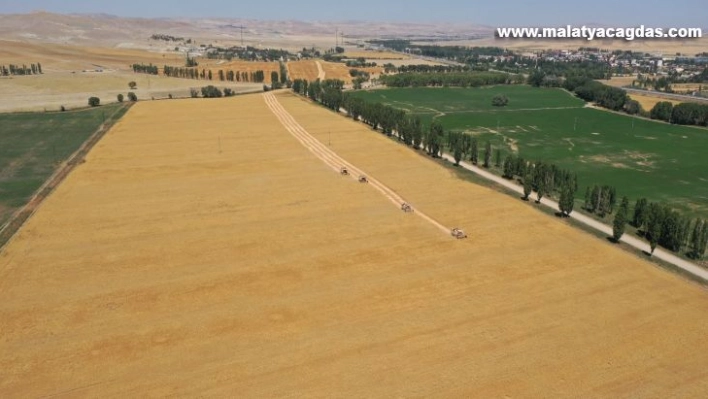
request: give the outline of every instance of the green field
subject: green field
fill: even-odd
[[[496,86],[482,89],[435,88],[387,89],[356,93],[368,100],[389,104],[420,115],[426,124],[435,118],[448,130],[462,131],[477,136],[483,141],[490,140],[494,146],[503,148],[505,152],[515,152],[530,160],[541,160],[554,163],[578,173],[581,192],[576,195],[582,198],[586,185],[607,184],[617,187],[619,195],[626,195],[633,200],[642,196],[654,201],[661,201],[690,214],[708,217],[708,142],[708,130],[670,125],[585,107],[582,101],[561,90],[532,88],[527,86]],[[501,109],[491,106],[491,97],[501,92],[509,98],[509,105]]]
[[[0,114],[0,226],[4,225],[13,213],[27,202],[35,191],[49,178],[62,162],[80,147],[92,133],[96,131],[105,119],[118,119],[127,108],[121,105],[109,105],[101,107],[83,110],[57,113],[22,113]]]

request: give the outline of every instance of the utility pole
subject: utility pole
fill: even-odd
[[[335,51],[338,44],[338,28],[335,28]]]

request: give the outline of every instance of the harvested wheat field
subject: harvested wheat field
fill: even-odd
[[[637,101],[641,105],[644,110],[649,111],[659,102],[669,102],[675,105],[681,103],[680,101],[673,100],[661,97],[660,93],[655,95],[645,95],[631,94],[628,96],[632,99]]]
[[[323,70],[325,75],[325,79],[338,79],[343,81],[347,84],[350,84],[352,82],[352,78],[349,72],[351,68],[348,67],[343,63],[319,61]],[[357,69],[365,70],[365,68],[359,68]]]
[[[280,63],[276,62],[254,61],[245,61],[241,60],[231,61],[226,61],[200,60],[200,63],[197,69],[200,71],[204,69],[208,71],[211,70],[215,80],[218,80],[218,73],[220,69],[225,73],[228,71],[252,73],[250,72],[263,71],[264,73],[266,82],[270,83],[271,72],[276,71],[279,75],[280,71]]]
[[[138,103],[49,198],[0,255],[0,397],[133,397],[137,396],[474,397],[701,396],[708,388],[707,356],[708,304],[705,290],[532,209],[528,204],[458,179],[447,170],[359,124],[285,93],[219,99]],[[372,179],[368,185],[337,173],[338,155]],[[470,238],[457,241],[433,223],[466,229]],[[415,213],[402,213],[390,198],[391,192],[414,205]]]
[[[298,61],[292,61],[287,63],[287,66],[290,79],[305,79],[309,81],[314,81],[319,77],[320,73],[317,63],[319,61],[311,60],[300,60]]]
[[[161,66],[165,64],[184,63],[184,55],[176,52],[163,53],[129,49],[102,47],[90,47],[19,41],[0,40],[0,64],[6,65],[11,63],[22,64],[41,63],[45,73],[61,71],[70,71],[93,70],[98,68],[109,69],[130,69],[130,65],[137,63],[151,63]]]
[[[262,91],[262,84],[249,83],[221,82],[217,81],[207,82],[203,80],[186,79],[119,71],[97,73],[82,73],[56,72],[39,75],[8,77],[0,78],[0,90],[4,95],[4,101],[0,103],[0,112],[59,110],[62,105],[68,108],[86,107],[88,98],[95,95],[101,99],[101,104],[105,104],[117,102],[117,94],[126,96],[128,92],[134,92],[140,100],[168,98],[170,94],[176,97],[190,97],[190,88],[199,88],[208,84],[214,84],[220,88],[229,87],[236,93]],[[138,88],[131,90],[128,85],[131,81],[136,82]]]

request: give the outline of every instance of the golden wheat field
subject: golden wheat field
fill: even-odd
[[[680,103],[680,101],[673,100],[666,98],[661,97],[660,95],[644,95],[632,94],[628,96],[632,99],[637,101],[641,105],[644,110],[649,111],[659,102],[669,102],[675,105]]]
[[[299,79],[304,79],[310,81],[316,80],[319,76],[319,70],[317,65],[317,61],[313,60],[300,60],[298,61],[292,61],[287,63],[287,65],[289,76],[292,80]]]
[[[335,172],[286,130],[260,94],[228,98],[146,102],[135,105],[55,191],[0,254],[0,397],[340,397],[701,397],[708,389],[707,294],[703,289],[537,211],[528,204],[462,180],[443,167],[353,122],[285,92],[276,94],[280,117],[292,130],[301,125],[324,145],[443,225],[465,228],[470,238],[456,241],[416,213],[406,215],[372,186]]]
[[[349,72],[351,68],[348,67],[343,63],[319,61],[325,74],[325,79],[336,79],[341,80],[350,85],[352,78]],[[359,68],[363,70],[365,68]]]
[[[74,71],[102,69],[123,69],[128,70],[133,63],[151,63],[160,67],[165,64],[170,65],[184,63],[184,54],[173,52],[163,53],[140,50],[105,47],[91,47],[20,41],[0,40],[0,64],[6,65],[12,63],[22,65],[40,62],[45,73],[61,71]]]

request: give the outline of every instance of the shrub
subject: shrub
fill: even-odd
[[[492,100],[492,105],[495,106],[501,107],[502,106],[506,106],[508,103],[508,98],[504,95],[498,94],[500,95],[495,95]]]
[[[128,96],[129,101],[134,102],[136,102],[138,99],[134,92],[129,92],[127,96]]]
[[[197,98],[198,96],[198,90],[194,88],[191,88],[190,91],[190,97],[193,98]]]
[[[137,88],[137,83],[134,81],[132,81],[128,83],[130,89],[133,90]]]
[[[91,97],[88,99],[88,103],[91,107],[95,107],[100,105],[100,99],[97,97]]]
[[[63,105],[61,105],[60,110],[61,112],[65,112],[66,110],[65,106]]]
[[[124,101],[124,97],[123,94],[118,94],[117,97],[118,102],[122,103]]]
[[[223,95],[224,93],[224,97],[229,97],[234,95],[234,92],[229,88],[224,88]]]
[[[202,87],[201,91],[204,98],[218,98],[222,97],[223,93],[219,89],[212,85]]]

